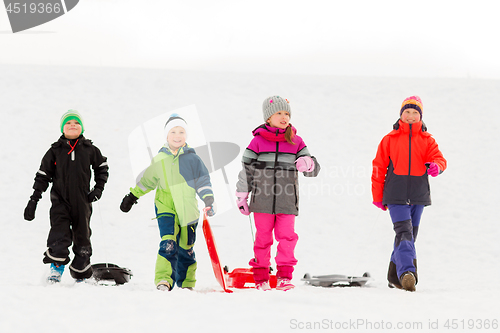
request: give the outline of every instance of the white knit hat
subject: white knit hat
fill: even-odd
[[[176,127],[178,126],[183,128],[186,132],[186,137],[187,139],[188,127],[186,121],[176,113],[172,113],[174,114],[171,114],[165,125],[164,130],[164,135],[166,140],[168,135],[168,134],[172,128]]]

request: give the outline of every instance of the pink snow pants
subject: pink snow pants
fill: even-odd
[[[277,266],[295,266],[297,261],[294,255],[294,250],[299,236],[294,232],[295,215],[287,214],[276,214],[254,213],[256,229],[256,239],[254,245],[254,259],[250,260],[250,266],[257,268],[266,268],[270,267],[271,249],[273,242],[273,228],[274,230],[274,235],[278,243],[277,250],[277,254],[275,259]]]

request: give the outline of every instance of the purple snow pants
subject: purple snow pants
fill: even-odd
[[[397,278],[399,279],[403,273],[410,271],[416,274],[416,269],[415,265],[416,261],[416,257],[415,242],[417,235],[424,206],[422,205],[388,205],[389,210],[395,233],[394,249],[391,255],[391,261],[396,265],[397,273]]]

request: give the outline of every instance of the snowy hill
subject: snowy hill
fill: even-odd
[[[285,332],[311,328],[322,330],[343,328],[367,331],[396,328],[398,324],[416,331],[432,331],[436,322],[443,331],[447,320],[456,320],[460,332],[498,318],[497,302],[500,289],[490,277],[498,275],[499,233],[497,211],[499,175],[495,167],[500,160],[497,134],[500,128],[500,115],[497,110],[500,81],[468,79],[406,79],[194,72],[164,70],[80,67],[4,66],[0,67],[0,95],[2,118],[0,125],[2,191],[0,196],[3,231],[0,235],[0,293],[0,332],[52,332],[55,324],[58,331],[135,332],[182,329],[212,331],[217,328],[241,332]],[[120,201],[134,183],[127,146],[129,133],[140,124],[158,115],[195,103],[208,141],[232,141],[244,149],[251,139],[251,130],[262,123],[261,102],[273,93],[287,97],[292,107],[292,122],[323,168],[318,178],[300,179],[301,193],[300,213],[296,225],[299,240],[296,251],[298,261],[294,278],[296,289],[288,292],[239,290],[230,295],[211,291],[219,289],[211,269],[201,228],[195,248],[198,264],[196,292],[176,289],[170,293],[157,292],[153,283],[154,267],[159,239],[153,208],[153,193],[146,196],[126,215],[119,210]],[[118,287],[99,287],[74,283],[66,271],[61,285],[44,286],[43,279],[49,268],[41,262],[48,230],[49,193],[45,193],[32,222],[23,221],[23,210],[31,194],[34,175],[45,152],[58,137],[60,116],[70,107],[79,110],[85,121],[85,136],[93,140],[110,162],[110,178],[102,199],[95,205],[92,219],[94,262],[111,262],[131,269],[135,275],[128,284]],[[415,94],[421,95],[424,105],[423,118],[448,161],[448,171],[431,181],[433,205],[425,209],[417,243],[420,282],[416,294],[387,289],[385,277],[392,246],[393,232],[389,215],[371,205],[371,163],[380,139],[393,128],[403,98]],[[222,262],[231,268],[245,267],[252,256],[252,241],[249,220],[234,208],[211,219]],[[316,288],[304,285],[300,280],[304,273],[361,275],[368,270],[375,279],[369,287],[337,289]],[[240,166],[238,157],[227,168],[232,192]]]

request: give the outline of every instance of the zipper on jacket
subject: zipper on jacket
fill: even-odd
[[[71,149],[70,150],[67,154],[71,156],[71,161],[74,161],[75,159],[75,151],[74,151],[76,147],[76,146],[78,143],[79,139],[77,139],[74,145],[71,145],[71,144],[70,140],[67,141],[69,146],[70,146]]]
[[[275,213],[276,199],[276,178],[277,180],[276,173],[276,169],[278,161],[279,143],[277,140],[276,145],[275,157],[274,172],[273,193],[273,199],[272,214],[277,214]],[[276,129],[276,136],[278,136],[279,130],[280,129]]]
[[[294,187],[295,201],[295,206],[298,210],[298,198],[297,191],[297,187],[294,183]]]
[[[407,203],[408,205],[412,204],[410,202],[411,184],[411,148],[412,130],[412,124],[409,124],[410,131],[409,134],[409,162],[408,171],[407,198]]]

